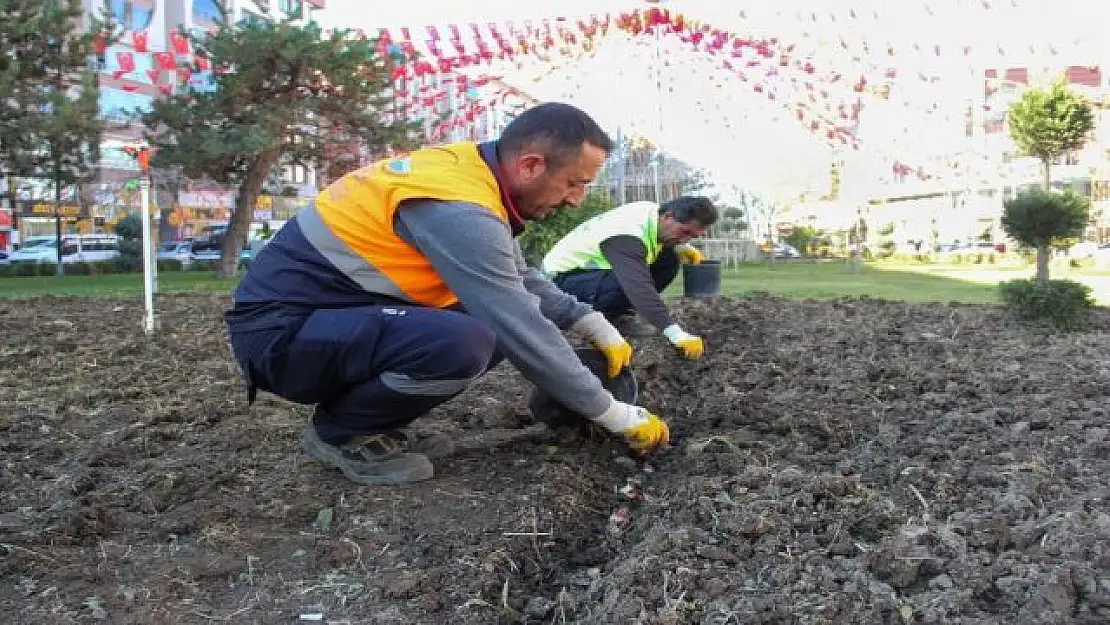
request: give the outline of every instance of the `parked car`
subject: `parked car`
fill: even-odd
[[[192,249],[192,241],[175,241],[164,243],[157,249],[156,256],[158,260],[170,260],[180,262],[184,268],[191,264],[195,259]]]
[[[119,239],[118,235],[102,234],[80,234],[62,236],[61,257],[62,263],[97,262],[112,260],[120,255]],[[27,239],[26,244],[9,257],[10,263],[45,263],[54,264],[58,262],[58,251],[55,237],[32,237]]]
[[[802,255],[795,247],[789,244],[781,243],[775,243],[773,246],[773,253],[775,258],[800,258]]]
[[[218,261],[221,256],[222,236],[218,240],[198,241],[193,242],[192,252],[194,261]],[[253,251],[250,242],[240,252],[239,257],[241,261],[249,261],[253,256]]]
[[[40,236],[36,237],[28,237],[23,240],[21,245],[10,254],[8,258],[9,263],[28,262],[47,262],[38,260],[38,259],[49,255],[50,262],[55,262],[56,254],[50,254],[56,245],[56,238],[52,236]]]

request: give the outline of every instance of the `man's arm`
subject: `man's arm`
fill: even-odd
[[[656,289],[649,270],[647,260],[647,251],[642,241],[633,236],[622,235],[609,238],[601,243],[600,248],[612,267],[613,272],[632,306],[645,320],[661,330],[673,324],[674,320]]]
[[[562,330],[567,330],[583,317],[594,311],[589,305],[581,302],[571,295],[563,291],[536,269],[528,266],[518,241],[514,240],[514,254],[517,267],[523,278],[524,286],[526,290],[539,298],[541,312],[558,327]]]
[[[438,273],[457,296],[467,313],[484,322],[497,335],[499,348],[527,379],[544,389],[565,406],[588,417],[599,416],[612,407],[612,397],[595,375],[581,363],[560,331],[541,311],[540,298],[528,291],[516,261],[515,244],[507,226],[482,207],[465,203],[452,203],[428,200],[407,203],[397,212],[397,233],[426,256]]]

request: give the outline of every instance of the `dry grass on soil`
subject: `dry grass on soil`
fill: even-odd
[[[874,301],[798,302],[767,298],[686,304],[679,313],[686,326],[708,337],[708,356],[698,363],[682,362],[657,338],[638,342],[635,364],[646,404],[672,422],[675,445],[646,464],[630,459],[614,441],[532,423],[524,405],[529,387],[506,365],[419,424],[455,435],[464,449],[432,481],[405,488],[361,488],[301,454],[296,442],[308,410],[266,396],[248,411],[219,320],[226,295],[190,295],[161,299],[163,334],[151,345],[137,332],[137,300],[58,298],[0,302],[0,380],[5,406],[0,413],[0,614],[10,624],[123,623],[290,623],[305,614],[329,623],[1014,623],[1110,623],[1110,437],[1107,424],[1109,320],[1104,311],[1090,333],[1032,337],[993,306],[889,303]]]

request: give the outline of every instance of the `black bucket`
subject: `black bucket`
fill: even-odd
[[[638,386],[631,368],[627,367],[613,379],[608,379],[608,362],[603,352],[594,348],[577,348],[575,351],[582,363],[602,381],[604,387],[609,390],[617,401],[634,404],[638,395]],[[545,391],[535,387],[529,401],[529,408],[535,420],[552,425],[569,425],[582,423],[586,417],[570,410],[556,401]]]
[[[721,265],[719,260],[704,260],[698,264],[683,264],[683,288],[685,297],[716,297],[720,295],[721,285]]]

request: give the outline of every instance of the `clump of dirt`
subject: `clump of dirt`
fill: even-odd
[[[301,454],[296,443],[310,410],[265,395],[248,410],[221,321],[226,295],[160,297],[161,333],[151,342],[139,332],[140,304],[135,300],[42,299],[0,302],[0,379],[4,408],[0,413],[0,611],[12,623],[274,623],[316,618],[323,622],[612,623],[1102,623],[1110,621],[1110,431],[1107,317],[1086,333],[1055,336],[1031,333],[994,307],[903,304],[866,300],[803,302],[766,298],[675,302],[682,324],[707,338],[706,358],[683,362],[661,338],[637,339],[634,364],[642,402],[673,424],[673,447],[649,459],[631,458],[619,442],[593,432],[534,423],[526,405],[531,388],[506,364],[416,426],[455,435],[462,451],[438,467],[437,479],[405,488],[362,488]]]

